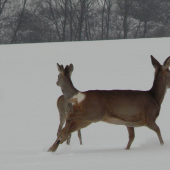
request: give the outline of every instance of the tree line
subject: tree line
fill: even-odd
[[[50,42],[77,41],[120,39],[162,37],[170,37],[170,0],[0,0],[0,44],[27,43]]]

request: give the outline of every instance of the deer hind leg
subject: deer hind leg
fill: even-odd
[[[66,141],[68,137],[68,131],[70,127],[71,123],[71,121],[69,120],[67,120],[65,126],[62,130],[60,134],[57,138],[53,145],[48,149],[48,152],[55,152],[57,149],[60,143],[62,143]]]
[[[78,130],[78,135],[80,143],[80,145],[82,145],[82,141],[81,130]]]
[[[71,133],[76,131],[82,128],[84,128],[91,124],[93,122],[79,122],[71,121],[67,120],[66,123],[66,124],[62,131],[60,136],[58,137],[54,143],[49,149],[48,151],[51,152],[55,152],[57,149],[59,145],[60,144],[61,144],[66,141],[67,138],[70,133],[71,135]]]
[[[68,117],[68,115],[72,114],[73,109],[72,104],[73,103],[69,103],[71,102],[66,101],[65,110],[66,117]],[[69,134],[68,135],[66,143],[68,145],[70,145],[71,135],[71,133]]]
[[[65,113],[67,113],[66,110],[68,111],[68,108],[71,106],[67,103],[64,109],[62,104],[62,107],[58,107],[60,118],[60,123],[57,134],[57,136],[58,138],[61,133],[63,126],[66,121],[67,114]],[[69,134],[67,140],[66,144],[67,142],[68,146],[69,144],[70,146],[71,134]]]
[[[152,122],[146,125],[146,126],[157,133],[161,146],[162,144],[163,146],[164,142],[161,135],[160,129],[156,123],[154,122]]]
[[[61,144],[67,140],[65,139],[69,136],[68,135],[76,131],[80,131],[78,132],[79,136],[80,142],[82,145],[81,136],[80,129],[84,128],[90,125],[92,122],[83,122],[73,121],[69,121],[69,123],[63,128],[61,136],[59,139],[60,140],[60,144]]]
[[[92,122],[82,122],[84,121],[81,122],[77,121],[73,121],[71,125],[70,126],[70,130],[69,128],[68,134],[72,133],[73,132],[78,131],[78,136],[80,141],[80,145],[82,145],[82,141],[81,130],[80,129],[84,128],[90,125]],[[60,142],[63,143],[63,141]]]
[[[127,127],[129,135],[129,140],[127,145],[126,150],[129,150],[134,139],[135,138],[134,127]]]
[[[62,107],[57,106],[58,108],[60,118],[60,122],[57,133],[57,137],[60,135],[64,124],[66,120],[66,118],[65,109]]]
[[[78,136],[80,143],[80,145],[82,145],[82,141],[81,130],[76,131],[78,132]],[[68,134],[67,141],[66,140],[67,145],[70,145],[71,134],[72,133]]]
[[[69,145],[70,145],[71,134],[69,134],[67,138],[66,144]]]
[[[57,137],[61,134],[62,128],[65,122],[65,120],[63,120],[61,121],[60,119],[60,122],[57,133]]]

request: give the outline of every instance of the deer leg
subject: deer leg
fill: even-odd
[[[67,145],[70,145],[71,134],[70,133],[67,137],[67,142],[66,140]]]
[[[129,135],[129,140],[127,145],[126,150],[129,150],[132,143],[135,137],[134,128],[135,127],[127,127]]]
[[[92,123],[93,122],[83,122],[69,121],[69,123],[66,123],[66,124],[62,131],[61,135],[58,140],[59,142],[60,140],[60,144],[61,144],[66,141],[67,138],[69,134],[70,134],[81,129],[86,127]],[[57,144],[57,139],[56,142]]]
[[[55,152],[57,149],[59,145],[60,144],[61,144],[66,141],[67,138],[70,133],[71,135],[71,133],[76,131],[82,128],[84,128],[91,124],[93,122],[80,122],[70,121],[66,121],[66,124],[62,131],[60,136],[58,137],[54,143],[49,149],[48,151],[51,152]]]
[[[81,130],[79,128],[78,133],[78,135],[80,143],[80,145],[82,145],[82,141]]]
[[[68,120],[67,119],[65,127],[63,128],[61,133],[60,134],[57,138],[53,145],[49,148],[48,152],[55,152],[57,149],[60,143],[62,143],[67,140],[68,135],[68,131],[70,127],[71,123],[71,122],[72,121]]]
[[[57,133],[57,137],[61,134],[62,128],[64,123],[62,123],[60,122]]]
[[[58,107],[59,114],[60,118],[60,122],[57,133],[57,137],[61,134],[62,128],[66,120],[66,117],[65,112],[62,108]]]
[[[57,138],[53,145],[48,149],[48,152],[55,152],[57,149],[60,143],[60,142],[59,138]]]
[[[58,132],[57,132],[57,138],[61,134],[62,128],[66,120],[67,115],[66,113],[65,110],[62,110],[62,108],[59,108],[59,113],[60,113],[60,124],[58,129]],[[68,135],[67,142],[66,143],[69,145],[70,145],[71,134]],[[67,105],[66,105],[67,106]],[[68,108],[68,107],[67,108]]]
[[[163,146],[164,142],[161,135],[160,129],[156,123],[154,122],[152,122],[146,125],[146,126],[157,133],[161,146],[162,144]]]

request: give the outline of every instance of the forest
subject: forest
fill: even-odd
[[[0,0],[0,44],[10,44],[29,43],[52,42],[77,41],[109,40],[118,39],[150,38],[153,37],[170,37],[170,0]]]

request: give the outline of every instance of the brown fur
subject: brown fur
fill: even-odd
[[[49,151],[54,152],[57,148],[59,143],[63,143],[66,139],[68,135],[73,132],[86,127],[92,123],[102,121],[109,123],[120,125],[124,125],[127,127],[129,135],[129,140],[126,149],[130,149],[130,147],[133,141],[135,136],[134,131],[134,127],[146,126],[156,132],[161,144],[164,143],[162,138],[161,133],[159,128],[155,122],[158,115],[159,115],[161,104],[163,100],[167,88],[170,87],[170,73],[168,68],[170,61],[170,57],[165,61],[163,66],[151,55],[152,63],[155,69],[155,79],[153,85],[151,89],[147,91],[120,90],[112,90],[108,91],[104,90],[94,90],[90,91],[82,92],[85,96],[85,98],[82,102],[78,104],[78,112],[68,115],[67,119],[66,124],[61,133],[61,134],[50,148]],[[74,85],[65,79],[64,81],[58,81],[58,83],[62,89],[63,93],[66,97],[68,92],[69,94],[68,88],[72,93],[71,89],[75,90]],[[75,104],[73,107],[77,107]],[[63,87],[67,87],[66,89]]]
[[[68,115],[76,112],[75,109],[72,108],[72,104],[68,102],[67,103],[63,95],[59,97],[57,101],[57,107],[59,112],[60,122],[57,133],[57,137],[60,136],[64,123],[66,122],[67,116]],[[82,140],[81,131],[82,130],[78,129],[78,135],[80,143],[81,146],[82,144]],[[71,134],[71,132],[67,137],[67,142],[68,146],[70,144]]]

